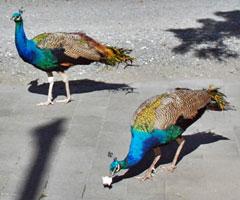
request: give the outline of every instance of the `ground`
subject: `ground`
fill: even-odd
[[[51,200],[80,199],[164,199],[168,200],[175,199],[183,200],[200,199],[227,199],[234,200],[239,198],[240,140],[239,132],[240,82],[240,57],[240,4],[239,0],[197,1],[152,1],[132,1],[98,0],[86,1],[13,1],[0,1],[0,36],[0,125],[0,200],[20,200],[47,199]],[[207,112],[185,132],[186,146],[174,173],[167,173],[157,167],[157,174],[152,181],[141,183],[133,176],[142,173],[147,166],[143,165],[128,177],[124,176],[109,189],[102,186],[101,176],[108,175],[108,167],[112,160],[107,155],[110,150],[120,159],[127,155],[130,139],[129,125],[134,111],[143,101],[150,97],[177,87],[206,88],[210,83],[219,86],[226,95],[231,104],[235,106],[235,110],[224,112]],[[84,31],[90,36],[106,44],[133,49],[132,55],[136,58],[135,67],[107,69],[102,65],[76,66],[68,71],[71,80],[70,85],[74,101],[66,105],[61,104],[45,107],[37,107],[36,103],[46,99],[47,90],[46,75],[21,60],[17,54],[14,44],[14,22],[10,21],[11,14],[23,5],[25,11],[23,15],[27,36],[30,38],[43,32],[69,31]],[[173,143],[163,148],[164,156],[159,164],[164,165],[170,162],[177,145]],[[60,98],[64,93],[63,84],[57,81],[53,96]]]

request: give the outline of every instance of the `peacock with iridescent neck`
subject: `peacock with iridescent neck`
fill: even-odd
[[[66,94],[66,99],[57,101],[58,102],[63,102],[67,103],[71,101],[70,89],[69,88],[68,78],[65,72],[66,70],[75,65],[86,65],[94,62],[98,62],[113,66],[122,63],[129,65],[132,63],[133,59],[129,54],[131,50],[103,45],[83,33],[79,32],[67,33],[63,32],[49,33],[43,33],[34,37],[33,39],[27,39],[23,26],[22,12],[21,10],[13,14],[11,19],[15,21],[16,25],[15,32],[15,43],[19,56],[26,62],[41,70],[46,72],[48,76],[49,87],[48,92],[48,100],[37,105],[46,105],[53,104],[52,97],[52,91],[54,83],[53,76],[54,71],[61,75],[65,84]]]
[[[187,128],[198,119],[199,119],[206,109],[211,110],[218,110],[220,111],[229,109],[229,104],[225,99],[225,95],[216,88],[209,87],[209,89],[193,90],[182,88],[176,88],[174,91],[162,94],[151,98],[145,101],[136,111],[133,117],[131,128],[131,134],[132,136],[128,154],[124,160],[119,161],[115,158],[113,162],[110,165],[110,170],[111,176],[123,169],[127,169],[132,167],[141,161],[141,160],[147,152],[153,149],[156,157],[144,176],[140,177],[142,181],[151,178],[156,164],[159,160],[161,156],[160,146],[176,140],[179,145],[171,165],[166,168],[172,172],[176,167],[177,160],[184,145],[185,141],[182,135]],[[110,184],[109,177],[103,177],[103,181],[107,180]]]

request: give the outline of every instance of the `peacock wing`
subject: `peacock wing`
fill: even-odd
[[[76,59],[81,58],[87,59],[93,61],[98,61],[101,57],[101,56],[97,50],[83,37],[78,33],[64,33],[61,32],[57,33],[50,33],[42,35],[42,34],[32,39],[35,41],[39,41],[37,43],[38,47],[42,49],[46,48],[54,50],[59,49],[60,49],[64,50],[64,54],[69,57]]]
[[[163,101],[166,97],[167,99],[168,94],[163,94],[161,95],[155,96],[146,100],[146,101],[141,104],[135,112],[134,115],[132,122],[132,127],[138,130],[151,133],[155,128],[156,126],[156,122],[157,118],[156,111],[159,107],[164,106],[163,103]]]
[[[51,33],[43,33],[41,34],[40,34],[36,36],[32,39],[37,45],[41,44],[43,40],[44,41],[50,34],[51,36]]]
[[[202,108],[207,105],[210,101],[210,97],[205,90],[193,90],[179,89],[171,93],[167,93],[153,97],[147,100],[142,104],[140,106],[136,111],[132,122],[132,126],[137,129],[149,132],[151,132],[156,129],[164,130],[171,126],[176,124],[177,120],[181,117],[186,119],[190,119],[196,116],[198,112],[198,110]]]
[[[176,90],[175,94],[180,101],[178,103],[181,108],[181,113],[184,118],[189,119],[194,118],[198,111],[199,110],[204,107],[211,101],[211,97],[210,96],[206,90]]]
[[[210,101],[210,97],[206,91],[207,90],[193,90],[181,89],[177,89],[175,92],[171,93],[167,97],[162,100],[162,104],[156,110],[156,115],[155,128],[161,129],[165,129],[170,126],[176,124],[180,117],[182,117],[185,119],[192,119],[198,114],[199,110],[207,105]]]

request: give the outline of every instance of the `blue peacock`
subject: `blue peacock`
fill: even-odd
[[[139,178],[143,180],[151,178],[154,171],[156,163],[160,160],[161,154],[160,146],[176,140],[179,145],[172,162],[172,163],[166,168],[172,172],[176,167],[177,160],[184,145],[185,141],[184,137],[182,137],[183,131],[199,118],[200,118],[206,109],[213,110],[225,110],[229,104],[225,99],[225,95],[220,92],[218,88],[209,87],[209,89],[196,90],[192,90],[184,88],[176,88],[176,90],[153,97],[141,104],[134,114],[131,126],[131,141],[128,154],[127,154],[126,158],[120,161],[115,158],[113,162],[110,165],[110,172],[112,176],[121,170],[130,168],[139,163],[147,152],[153,149],[155,156],[155,158],[144,176]]]
[[[63,102],[68,103],[71,99],[68,78],[65,72],[66,70],[75,65],[86,65],[94,62],[98,62],[113,66],[122,63],[129,65],[132,63],[133,59],[129,54],[132,50],[113,47],[101,44],[83,33],[79,32],[67,33],[63,32],[49,33],[43,33],[36,36],[32,39],[27,39],[24,29],[22,16],[23,10],[13,13],[13,14],[11,19],[15,21],[16,25],[15,30],[15,43],[19,56],[26,62],[47,73],[49,85],[47,101],[37,105],[46,105],[53,104],[52,91],[54,83],[53,74],[54,71],[60,74],[65,84],[66,94],[66,99],[57,101],[58,102]]]

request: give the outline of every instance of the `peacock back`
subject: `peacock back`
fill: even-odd
[[[92,61],[98,61],[101,59],[101,55],[107,55],[111,53],[102,45],[94,40],[83,33],[70,33],[59,32],[55,33],[44,33],[37,36],[33,38],[33,41],[35,41],[38,47],[42,49],[50,49],[53,51],[58,51],[62,49],[63,50],[65,55],[71,58],[76,59],[77,59],[81,57]]]
[[[190,119],[195,117],[200,109],[206,106],[210,102],[211,98],[206,90],[197,90],[181,89],[177,89],[173,92],[165,93],[151,98],[147,100],[142,104],[140,106],[136,111],[133,117],[132,123],[132,127],[135,129],[150,133],[152,133],[156,130],[160,130],[173,129],[174,126],[179,118],[182,117],[186,119]]]

